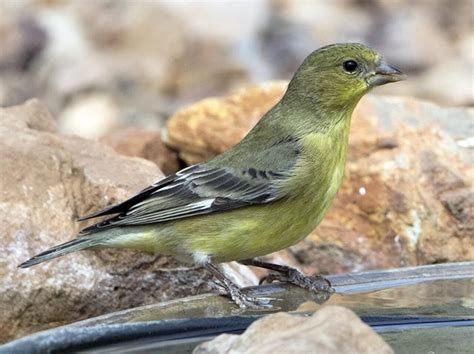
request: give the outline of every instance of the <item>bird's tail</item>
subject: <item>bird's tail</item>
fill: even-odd
[[[23,263],[19,265],[19,268],[27,268],[52,259],[77,251],[98,245],[99,241],[95,238],[93,239],[91,238],[83,237],[81,238],[77,238],[62,244],[53,247],[47,250],[36,255]]]

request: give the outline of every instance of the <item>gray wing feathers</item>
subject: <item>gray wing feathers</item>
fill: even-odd
[[[112,213],[120,213],[117,216],[82,230],[80,234],[88,234],[113,226],[120,226],[157,223],[192,216],[227,210],[248,205],[267,203],[279,199],[278,183],[285,175],[280,173],[250,169],[236,171],[228,168],[209,167],[204,165],[196,165],[179,172],[175,175],[167,178],[166,184],[158,182],[126,201],[120,204],[93,215],[97,216]]]
[[[193,216],[228,210],[251,205],[268,203],[279,199],[284,196],[281,186],[281,182],[290,176],[297,161],[300,151],[298,140],[289,136],[268,143],[268,147],[264,148],[247,141],[245,146],[235,147],[232,154],[224,153],[208,163],[191,166],[150,186],[126,201],[85,217],[83,219],[106,215],[117,214],[111,218],[80,231],[82,236],[115,226],[120,226],[158,223]]]

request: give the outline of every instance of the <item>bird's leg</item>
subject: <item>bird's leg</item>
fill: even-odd
[[[247,295],[243,293],[239,287],[222,273],[214,264],[207,262],[209,263],[204,263],[204,267],[214,275],[225,290],[227,294],[240,308],[261,309],[267,308],[269,306],[262,303],[256,298]]]
[[[271,273],[261,281],[267,280],[265,281],[271,282],[277,280],[290,283],[317,293],[321,293],[322,292],[331,294],[335,291],[331,286],[330,281],[323,277],[318,275],[314,276],[307,276],[298,270],[289,266],[281,265],[265,262],[255,259],[249,259],[238,262],[244,265],[268,269],[277,273]]]

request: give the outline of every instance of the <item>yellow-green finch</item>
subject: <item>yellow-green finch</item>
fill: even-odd
[[[25,268],[76,251],[88,248],[107,247],[127,248],[173,256],[180,260],[201,264],[214,273],[235,302],[243,307],[258,307],[260,302],[241,293],[239,288],[221,273],[213,264],[223,262],[238,261],[284,273],[284,279],[312,290],[331,291],[330,283],[319,277],[306,277],[294,269],[251,259],[291,246],[304,238],[319,224],[336,194],[343,178],[352,112],[362,96],[375,86],[403,79],[403,73],[386,63],[377,52],[363,44],[335,44],[318,49],[309,55],[295,73],[283,98],[267,112],[242,141],[229,150],[209,161],[188,167],[155,183],[124,202],[82,218],[81,220],[113,214],[110,218],[82,230],[75,239],[42,252],[19,266]]]

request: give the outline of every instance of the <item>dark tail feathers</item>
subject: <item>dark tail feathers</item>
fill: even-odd
[[[80,250],[91,247],[97,244],[97,240],[92,239],[83,237],[85,238],[77,238],[68,242],[58,245],[47,250],[31,258],[25,262],[19,265],[19,268],[27,268],[43,262]]]

